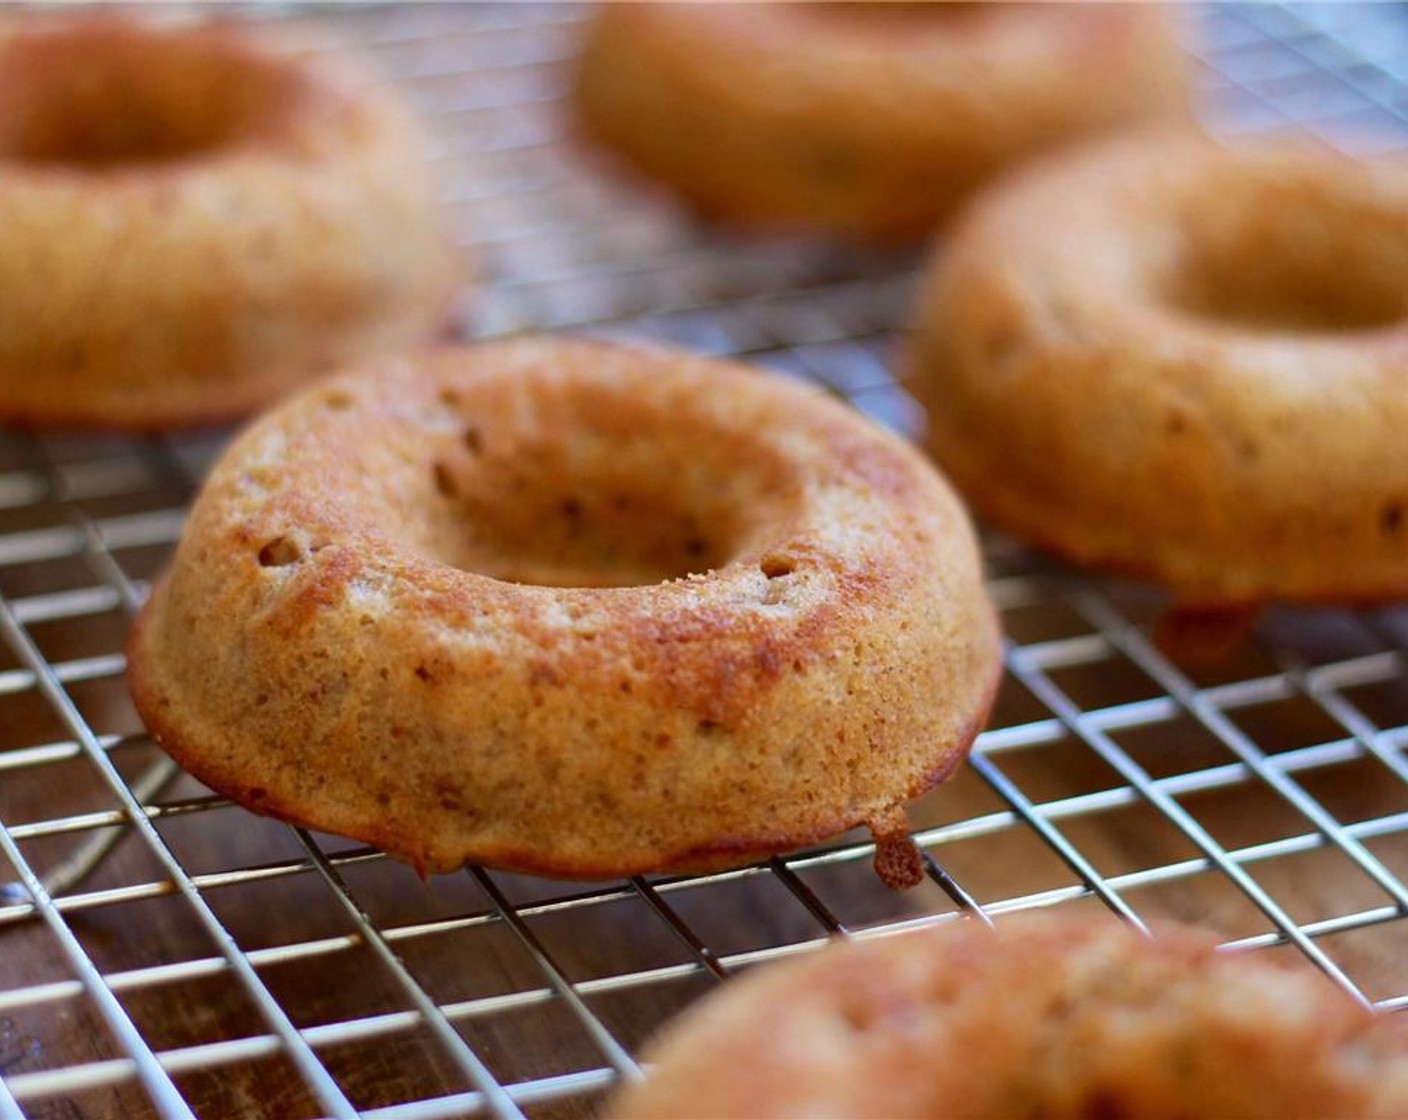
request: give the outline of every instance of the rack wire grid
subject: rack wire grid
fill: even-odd
[[[0,884],[0,973],[0,1117],[332,1116],[408,1120],[467,1115],[590,1116],[614,1082],[640,1073],[634,1055],[651,1029],[742,969],[842,937],[1046,907],[1112,914],[1138,925],[1170,917],[1209,924],[1230,944],[1304,956],[1355,999],[1388,1010],[1408,1005],[1408,762],[1408,611],[1274,610],[1248,646],[1215,669],[1190,671],[1166,661],[1149,639],[1162,600],[1142,587],[1078,574],[994,535],[986,539],[992,588],[1007,630],[1005,690],[967,768],[912,810],[928,880],[902,895],[878,886],[863,835],[728,873],[580,885],[472,869],[426,882],[376,851],[248,815],[178,772],[149,741],[126,695],[122,649],[130,618],[176,541],[193,488],[226,435],[145,439],[0,437]],[[320,43],[365,48],[419,104],[435,131],[459,235],[483,259],[489,279],[464,330],[482,338],[530,328],[651,339],[750,359],[829,388],[884,423],[909,431],[918,411],[886,370],[914,279],[916,257],[803,242],[742,240],[692,223],[667,197],[603,169],[569,142],[559,110],[582,7],[444,4],[314,9],[309,18]],[[1359,148],[1402,145],[1408,120],[1408,18],[1400,6],[1253,7],[1198,8],[1193,46],[1209,114],[1231,130],[1291,125]]]

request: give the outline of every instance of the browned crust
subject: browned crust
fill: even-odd
[[[49,81],[45,52],[81,49],[86,74],[102,74],[106,59],[150,54],[153,89],[163,90],[162,60],[193,52],[210,54],[210,69],[230,68],[229,88],[278,87],[250,132],[208,150],[155,161],[89,165],[50,160],[8,159],[0,173],[0,209],[12,217],[0,231],[0,308],[9,324],[0,345],[0,422],[19,427],[146,431],[223,423],[248,414],[348,361],[429,339],[447,318],[467,265],[444,235],[420,131],[402,104],[351,60],[304,52],[296,27],[274,33],[218,24],[162,30],[107,15],[19,19],[0,26],[0,54],[6,61],[0,96],[7,126],[19,116],[13,106]],[[32,284],[24,273],[45,275],[45,284]],[[0,129],[0,151],[12,141]]]
[[[66,394],[38,404],[6,400],[0,377],[0,425],[20,433],[99,433],[120,432],[138,436],[225,428],[244,420],[294,390],[335,374],[343,363],[335,365],[313,366],[289,371],[279,376],[274,387],[265,384],[242,391],[239,385],[225,381],[196,384],[183,402],[153,399],[149,394],[104,402],[100,411],[92,407],[94,402]],[[445,292],[439,327],[426,337],[428,341],[451,342],[461,339],[462,294],[457,291]]]
[[[579,878],[733,864],[814,842],[861,822],[892,836],[895,808],[940,780],[962,759],[991,705],[1000,669],[996,617],[983,589],[975,543],[960,507],[912,449],[821,394],[730,365],[654,350],[528,340],[429,355],[325,383],[248,430],[217,466],[195,507],[170,575],[156,586],[129,643],[133,698],[155,736],[202,781],[256,810],[373,842],[428,870],[472,861]],[[446,513],[442,463],[456,462],[457,502],[482,485],[533,504],[510,464],[541,470],[554,503],[565,480],[590,504],[593,472],[643,472],[741,522],[725,532],[734,556],[706,576],[614,590],[522,587],[466,573],[451,559],[461,514]],[[532,533],[553,531],[536,513]],[[466,451],[462,425],[477,433]]]
[[[962,18],[946,17],[941,4],[909,34],[866,34],[860,15],[846,25],[825,14],[829,5],[705,5],[635,3],[603,5],[588,28],[569,108],[576,133],[677,192],[703,217],[757,232],[821,229],[879,242],[909,243],[933,228],[984,180],[1035,151],[1075,137],[1155,118],[1186,117],[1184,63],[1163,11],[1152,5],[992,5]]]
[[[1040,520],[1005,513],[1005,508],[989,501],[977,484],[962,486],[964,497],[980,521],[1019,538],[1032,547],[1071,565],[1164,587],[1175,596],[1167,609],[1171,615],[1184,612],[1249,616],[1253,623],[1279,599],[1291,600],[1303,606],[1365,610],[1386,606],[1408,598],[1408,576],[1402,583],[1363,593],[1325,588],[1292,594],[1264,592],[1256,595],[1226,592],[1208,584],[1186,585],[1170,577],[1157,560],[1128,557],[1112,558],[1095,545],[1070,537],[1049,517]],[[945,465],[943,454],[934,454],[941,467]]]
[[[1095,145],[1026,167],[977,202],[932,264],[918,301],[903,376],[930,416],[928,447],[984,518],[1069,561],[1160,583],[1186,608],[1251,608],[1276,599],[1350,606],[1372,606],[1408,595],[1408,550],[1404,546],[1408,470],[1398,448],[1408,402],[1398,371],[1408,347],[1404,321],[1334,331],[1250,326],[1191,313],[1170,294],[1199,275],[1168,263],[1240,247],[1252,256],[1237,267],[1276,272],[1276,252],[1305,254],[1339,229],[1345,254],[1396,276],[1408,265],[1408,170],[1398,161],[1361,164],[1312,145],[1275,144],[1226,149],[1194,134],[1164,133]],[[1216,211],[1205,208],[1210,192],[1222,200]]]
[[[1063,538],[1048,517],[1041,522],[1021,517],[1009,517],[987,503],[975,485],[962,490],[980,520],[1019,538],[1030,546],[1068,564],[1122,578],[1149,583],[1167,589],[1174,597],[1160,617],[1159,626],[1183,627],[1189,615],[1227,615],[1241,635],[1227,634],[1233,645],[1214,640],[1212,649],[1181,645],[1171,634],[1169,653],[1177,652],[1175,659],[1188,665],[1232,651],[1241,640],[1250,637],[1263,613],[1279,600],[1305,606],[1369,611],[1408,599],[1408,577],[1401,584],[1363,593],[1322,588],[1312,590],[1251,595],[1241,592],[1225,592],[1201,582],[1190,586],[1169,577],[1167,571],[1156,562],[1125,558],[1113,559],[1099,549]],[[943,456],[935,455],[943,467]]]
[[[427,865],[423,852],[401,832],[386,828],[367,828],[346,834],[414,866],[420,875],[452,872],[465,863],[478,863],[509,871],[560,879],[589,881],[651,873],[705,874],[805,848],[870,822],[864,814],[838,818],[807,833],[776,832],[764,835],[722,837],[683,850],[662,852],[636,865],[605,861],[566,861],[546,857],[539,851],[502,848],[479,852],[458,864]],[[219,794],[253,812],[299,827],[317,829],[321,825],[293,804],[275,799],[268,791],[208,767],[200,750],[183,741],[178,728],[166,720],[158,691],[146,675],[147,659],[139,652],[149,615],[145,610],[136,617],[127,642],[127,679],[134,701],[154,741],[187,772]],[[943,783],[961,766],[988,720],[1004,673],[1000,662],[994,665],[991,681],[972,719],[932,768],[909,786],[905,800],[914,800]],[[876,858],[879,878],[894,889],[912,888],[921,880],[907,868],[887,871],[881,864],[884,838],[878,838]]]
[[[1369,1014],[1304,964],[1260,954],[1219,952],[1209,932],[1171,924],[1156,927],[1151,942],[1111,917],[1087,916],[1030,915],[1001,922],[995,934],[971,920],[894,936],[833,944],[811,955],[761,967],[708,996],[651,1039],[642,1057],[649,1071],[645,1083],[625,1088],[607,1106],[612,1120],[822,1116],[882,1116],[896,1120],[969,1120],[999,1116],[1040,1116],[1063,1120],[1100,1116],[1391,1117],[1408,1111],[1408,1034],[1394,1017]]]

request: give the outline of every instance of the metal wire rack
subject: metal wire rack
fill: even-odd
[[[902,896],[877,886],[860,836],[735,872],[580,886],[477,870],[424,883],[377,852],[247,815],[162,762],[126,698],[121,650],[129,618],[178,535],[190,494],[224,435],[144,440],[0,436],[0,884],[0,980],[0,1117],[329,1116],[405,1120],[471,1115],[590,1116],[614,1081],[639,1074],[633,1055],[653,1027],[737,970],[845,935],[862,936],[969,915],[985,922],[1034,907],[1093,908],[1139,924],[1171,917],[1208,923],[1234,944],[1303,955],[1357,1000],[1392,1010],[1408,1004],[1408,760],[1408,612],[1274,611],[1233,661],[1198,673],[1176,668],[1149,641],[1160,600],[1137,586],[1086,578],[990,536],[991,583],[1008,631],[1006,689],[968,767],[913,811],[929,880]],[[647,186],[619,181],[573,147],[557,114],[579,6],[409,4],[314,10],[311,30],[328,45],[366,48],[421,105],[436,132],[460,236],[483,258],[491,279],[465,326],[476,337],[534,328],[641,337],[752,359],[831,388],[886,424],[907,431],[917,410],[886,370],[913,278],[915,258],[795,241],[745,242],[693,224]],[[1306,127],[1357,149],[1402,145],[1408,133],[1408,16],[1394,6],[1199,8],[1195,50],[1211,115],[1227,128]]]

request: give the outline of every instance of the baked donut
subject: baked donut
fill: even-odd
[[[1098,922],[1048,917],[1016,919],[993,932],[973,922],[842,944],[749,974],[712,994],[667,1027],[643,1052],[653,1068],[642,1085],[625,1091],[607,1107],[612,1120],[671,1120],[677,1118],[885,1117],[889,1120],[1136,1117],[1160,1120],[1193,1117],[1294,1118],[1403,1116],[1408,1110],[1408,1036],[1397,1021],[1365,1011],[1313,971],[1262,955],[1217,952],[1211,936],[1186,927],[1162,927],[1151,942],[1111,918]]]
[[[155,588],[130,641],[130,680],[137,706],[157,740],[205,784],[260,812],[371,842],[425,870],[452,870],[467,861],[575,879],[739,864],[867,823],[882,841],[877,862],[891,881],[917,874],[901,806],[957,767],[985,718],[999,673],[997,631],[965,511],[917,451],[820,392],[731,364],[662,351],[583,342],[531,340],[443,350],[373,365],[310,390],[263,418],[229,448],[201,492],[169,572]]]
[[[212,422],[245,414],[349,357],[402,347],[445,326],[462,269],[443,236],[419,130],[393,97],[350,64],[302,53],[295,39],[221,26],[163,29],[101,17],[52,18],[11,18],[0,33],[0,419],[19,425],[147,429]]]
[[[1163,9],[1150,5],[879,3],[639,3],[604,3],[589,25],[576,76],[575,114],[586,134],[689,199],[704,215],[747,226],[824,229],[855,237],[900,240],[921,237],[994,173],[1040,149],[1086,134],[1185,112],[1185,64]]]
[[[1307,142],[1224,147],[1198,135],[1166,134],[1109,142],[1025,168],[976,202],[933,261],[918,302],[904,376],[929,413],[928,446],[981,515],[1074,561],[1117,569],[1163,583],[1185,604],[1214,608],[1276,599],[1360,603],[1403,597],[1408,589],[1408,459],[1401,453],[1408,403],[1408,165],[1356,162]]]

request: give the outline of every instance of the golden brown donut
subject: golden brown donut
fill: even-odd
[[[1186,927],[1163,927],[1150,942],[1116,921],[1045,917],[1013,920],[993,932],[973,922],[831,946],[814,955],[762,968],[712,994],[671,1024],[644,1051],[653,1067],[643,1084],[618,1096],[607,1110],[612,1120],[649,1120],[807,1117],[972,1120],[1023,1117],[1078,1120],[1112,1117],[1177,1120],[1194,1117],[1293,1118],[1396,1117],[1408,1112],[1408,1038],[1399,1022],[1365,1011],[1313,970],[1263,955],[1217,952],[1211,936]]]
[[[673,187],[707,215],[747,226],[823,228],[847,235],[897,240],[921,236],[980,184],[1011,163],[1076,136],[1184,113],[1187,75],[1164,10],[1152,5],[876,3],[604,3],[590,24],[576,77],[575,113],[585,131],[641,170]]]
[[[1400,162],[1360,163],[1305,142],[1225,148],[1197,135],[1164,134],[1103,144],[1025,168],[978,201],[934,260],[916,308],[916,329],[905,363],[908,382],[929,411],[929,448],[980,512],[1002,526],[1081,563],[1110,567],[1159,581],[1186,603],[1213,606],[1275,599],[1370,602],[1408,594],[1408,459],[1401,450],[1408,418],[1408,167]]]
[[[0,421],[16,424],[146,429],[211,422],[247,413],[351,356],[399,348],[444,326],[461,270],[442,233],[419,129],[391,95],[348,64],[301,53],[294,39],[217,26],[164,30],[99,17],[9,19],[0,35]]]
[[[129,648],[136,704],[158,741],[203,782],[258,811],[372,842],[424,869],[450,870],[468,861],[568,878],[739,864],[868,823],[881,839],[882,873],[908,879],[902,804],[941,780],[961,761],[988,711],[999,670],[996,627],[964,509],[918,452],[822,393],[742,367],[666,351],[530,339],[378,362],[300,395],[261,420],[230,447],[199,496],[172,565],[140,617]]]

